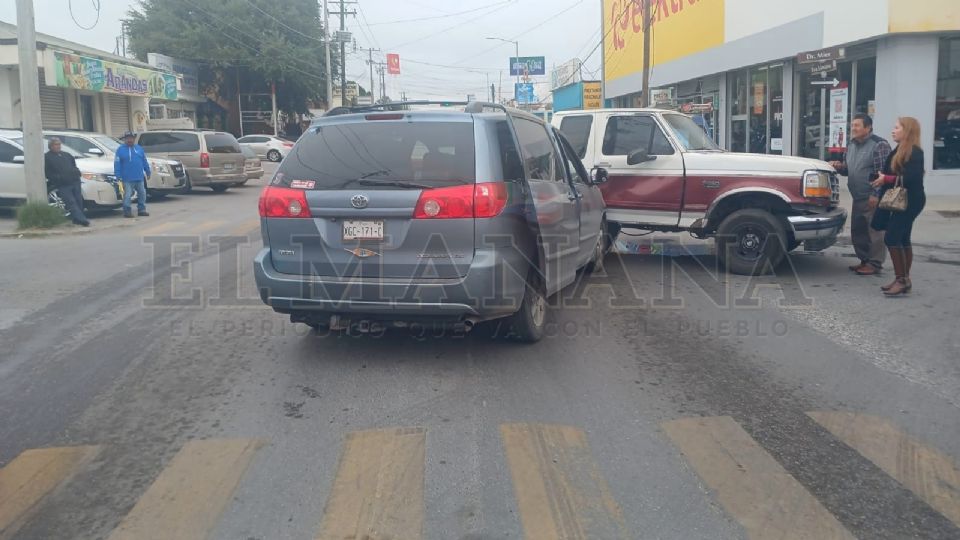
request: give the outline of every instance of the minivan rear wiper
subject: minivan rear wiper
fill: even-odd
[[[400,181],[381,180],[365,179],[358,179],[357,183],[362,185],[371,186],[390,186],[408,189],[431,189],[435,186],[432,186],[410,182]]]

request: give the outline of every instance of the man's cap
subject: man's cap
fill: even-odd
[[[130,131],[126,131],[123,135],[122,138],[127,139],[125,138],[131,137],[135,137],[136,136],[134,132]]]

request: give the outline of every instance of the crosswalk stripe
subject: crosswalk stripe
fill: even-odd
[[[248,439],[211,439],[187,442],[110,535],[108,540],[198,539],[207,537],[214,526],[260,445],[260,441]]]
[[[379,540],[393,539],[412,540],[422,537],[424,516],[424,481],[426,430],[422,428],[397,428],[361,431],[347,434],[334,483],[325,508],[319,540],[337,540],[356,539]]]
[[[141,231],[141,236],[148,236],[157,234],[165,232],[178,227],[184,225],[184,222],[178,221],[171,221],[152,226],[145,229]]]
[[[806,413],[836,437],[868,459],[889,475],[902,484],[956,525],[960,526],[960,470],[949,456],[926,446],[901,431],[890,421],[870,415],[846,412],[816,411]]]
[[[662,426],[668,436],[683,454],[691,466],[715,494],[718,501],[744,528],[751,539],[803,539],[818,540],[854,538],[833,515],[729,416],[704,418],[687,418],[666,422]]]
[[[92,459],[100,448],[96,446],[78,446],[26,450],[0,470],[0,539],[10,538],[27,520],[44,496],[61,484],[85,463]]]
[[[523,423],[502,424],[500,430],[510,470],[525,538],[531,540],[629,539],[622,513],[590,452],[586,436],[582,431],[570,426]]]

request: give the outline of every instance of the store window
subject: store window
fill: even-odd
[[[781,154],[783,150],[783,65],[757,67],[732,73],[728,78],[730,82],[729,94],[731,98],[730,125],[728,145],[731,151],[738,152],[767,153]]]
[[[960,37],[941,38],[940,46],[935,125],[934,130],[934,169],[960,169]]]

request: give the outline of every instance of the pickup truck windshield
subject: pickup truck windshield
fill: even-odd
[[[680,143],[686,151],[720,151],[721,149],[708,135],[703,128],[687,116],[678,114],[663,114],[665,121],[669,124]]]

